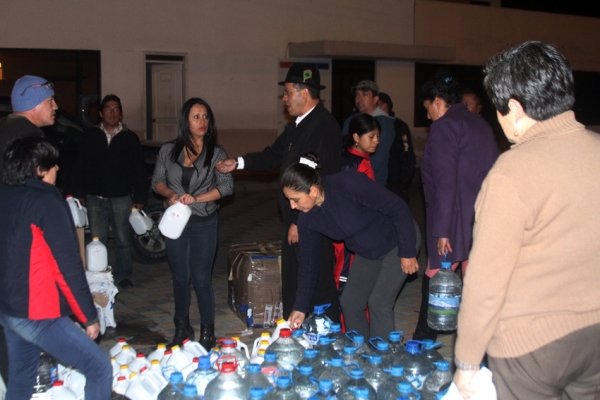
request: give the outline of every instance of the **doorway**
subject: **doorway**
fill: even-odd
[[[332,62],[332,89],[331,112],[342,127],[345,119],[353,113],[355,107],[354,98],[351,94],[351,88],[355,86],[362,80],[371,80],[375,81],[375,60],[334,60]]]
[[[177,135],[178,116],[182,106],[184,94],[184,56],[172,55],[146,55],[146,139],[163,143],[175,139]]]

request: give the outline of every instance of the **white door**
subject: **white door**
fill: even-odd
[[[157,141],[164,142],[175,139],[177,135],[177,130],[178,116],[182,106],[182,75],[183,65],[177,63],[155,64],[151,64],[152,88],[152,139]]]

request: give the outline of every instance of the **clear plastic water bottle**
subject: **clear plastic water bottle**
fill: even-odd
[[[292,338],[290,329],[280,329],[279,338],[269,345],[267,352],[271,351],[275,353],[277,357],[277,361],[280,367],[289,371],[293,370],[293,365],[297,365],[302,360],[304,351],[305,350],[297,341]]]
[[[276,372],[280,365],[277,362],[277,357],[275,353],[271,351],[266,351],[263,363],[261,363],[261,372],[267,379],[272,386],[276,386]]]
[[[335,356],[330,361],[326,361],[327,367],[325,371],[321,375],[319,378],[320,380],[327,379],[332,382],[333,388],[334,393],[338,393],[339,391],[345,384],[350,378],[343,368],[343,359],[339,356]]]
[[[269,381],[261,372],[261,366],[257,364],[251,364],[246,367],[247,371],[247,375],[244,379],[247,384],[249,390],[252,388],[260,388],[266,390],[272,387]]]
[[[444,359],[439,353],[436,349],[442,347],[442,342],[434,342],[430,339],[424,339],[421,341],[423,352],[423,356],[427,358],[431,362],[444,361]]]
[[[399,357],[397,361],[404,369],[405,376],[409,382],[411,382],[417,391],[421,390],[423,383],[427,377],[433,370],[433,364],[423,356],[419,341],[409,340],[406,344],[404,353]]]
[[[318,360],[318,357],[319,351],[315,349],[305,349],[304,353],[304,357],[300,363],[296,366],[299,368],[302,366],[311,366],[313,375],[318,378],[325,370],[326,365]],[[295,369],[293,372],[293,379],[297,378],[299,374],[299,370]]]
[[[442,267],[430,281],[429,286],[429,302],[427,324],[433,329],[441,331],[449,331],[457,329],[458,313],[461,297],[462,289],[462,283],[459,277],[452,271],[450,262],[442,262]]]
[[[361,368],[365,366],[367,362],[365,358],[357,354],[357,348],[353,346],[345,346],[342,355],[344,365],[355,363],[361,367]]]
[[[356,388],[351,389],[354,394],[355,399],[360,400],[364,400],[375,399],[375,397],[373,397],[367,387],[358,387]]]
[[[183,391],[181,399],[184,400],[202,400],[202,397],[198,394],[196,386],[192,385],[185,385],[183,389]]]
[[[341,330],[341,325],[338,323],[331,323],[330,329],[329,338],[334,339],[332,346],[337,353],[341,355],[343,348],[346,344],[344,335]]]
[[[371,398],[375,398],[376,393],[373,387],[366,381],[363,370],[361,368],[358,364],[354,363],[354,364],[344,367],[350,378],[341,389],[338,393],[338,398],[348,400],[353,400],[355,397],[354,390],[360,387],[364,387],[368,389]]]
[[[356,331],[350,331],[346,333],[347,345],[353,345],[357,350],[356,354],[360,357],[364,354],[370,355],[374,351],[365,343],[365,339],[363,335],[359,335]]]
[[[315,346],[318,343],[319,337],[328,335],[330,331],[330,327],[333,322],[330,318],[325,315],[325,312],[332,304],[326,304],[322,305],[314,306],[313,313],[303,321],[303,328],[306,332],[311,345]]]
[[[169,383],[160,392],[157,397],[157,400],[177,400],[181,399],[182,391],[184,385],[182,373],[178,372],[173,372],[169,378]]]
[[[218,376],[219,372],[211,367],[210,356],[205,355],[199,357],[198,368],[189,375],[187,379],[186,383],[196,386],[198,394],[201,396],[204,396],[205,389],[210,382]]]
[[[404,370],[402,366],[395,365],[389,370],[385,370],[390,374],[386,381],[381,384],[377,391],[377,400],[395,400],[398,396],[398,383],[404,382],[408,382],[404,375]]]
[[[408,382],[398,383],[398,392],[397,397],[402,397],[407,399],[408,400],[420,400],[420,395],[416,392],[415,388]]]
[[[307,399],[311,397],[318,389],[317,381],[313,376],[312,366],[308,365],[304,365],[298,368],[299,374],[293,382],[292,386],[294,391],[299,395],[301,399]]]
[[[365,378],[370,385],[378,392],[379,387],[387,380],[389,375],[385,372],[382,363],[382,359],[380,355],[375,354],[370,356],[365,356],[369,359],[369,363],[364,369]]]
[[[245,400],[249,399],[249,388],[243,378],[236,372],[238,368],[237,359],[233,356],[221,356],[216,362],[217,368],[220,372],[218,376],[208,383],[204,393],[204,400],[219,400],[232,399]]]
[[[390,351],[394,354],[400,353],[403,351],[404,347],[402,343],[403,340],[406,333],[402,330],[399,331],[393,331],[389,333],[388,339],[389,347]]]
[[[449,361],[437,361],[434,364],[436,368],[430,376],[424,382],[422,390],[422,400],[436,400],[436,396],[441,391],[443,391],[449,387],[453,379],[453,375],[450,371]]]
[[[305,331],[301,329],[297,329],[292,333],[292,337],[300,344],[306,349],[312,349],[313,347],[308,338]]]
[[[54,358],[49,354],[42,351],[40,354],[38,370],[37,369],[36,380],[33,389],[33,393],[44,393],[49,392],[52,387],[53,383],[58,379],[58,364]]]
[[[276,384],[276,388],[270,393],[269,400],[300,400],[300,396],[293,390],[291,383],[291,379],[289,377],[281,376],[277,378]]]
[[[245,377],[247,372],[245,367],[249,365],[250,361],[243,352],[238,349],[236,341],[232,339],[224,338],[219,340],[219,344],[221,356],[233,356],[237,359],[238,371],[241,377]]]
[[[333,343],[334,339],[327,337],[320,337],[318,342],[314,349],[319,351],[316,357],[318,362],[325,366],[325,361],[331,360],[334,357],[339,356],[339,354],[333,347]]]
[[[336,393],[333,389],[333,382],[329,379],[324,378],[319,380],[318,385],[319,389],[314,395],[317,399],[324,400],[332,400],[337,399]]]
[[[380,355],[382,360],[383,368],[388,369],[394,364],[395,359],[394,355],[389,348],[389,344],[379,337],[377,337],[370,339],[370,343],[375,349],[374,354]]]

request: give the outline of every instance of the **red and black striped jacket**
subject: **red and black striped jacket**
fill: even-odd
[[[87,282],[78,248],[76,231],[68,205],[54,186],[35,179],[28,179],[24,185],[12,185],[0,187],[0,311],[10,316],[35,320],[48,319],[74,315],[78,321],[87,326],[97,322],[97,314]]]

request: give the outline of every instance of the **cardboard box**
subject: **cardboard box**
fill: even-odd
[[[233,245],[230,249],[228,257],[229,275],[229,287],[228,302],[231,308],[249,327],[258,328],[273,326],[275,322],[273,318],[279,313],[272,311],[280,309],[281,297],[281,242],[259,244],[255,243],[247,244]],[[265,326],[265,310],[267,310],[267,320]],[[248,310],[252,310],[250,316]]]

